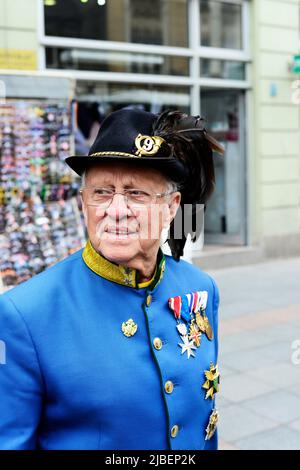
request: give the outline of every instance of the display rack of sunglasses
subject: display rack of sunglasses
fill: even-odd
[[[86,238],[77,196],[80,182],[72,173],[64,162],[65,157],[70,155],[73,144],[73,138],[71,126],[72,119],[68,103],[51,103],[26,100],[22,101],[8,101],[0,104],[0,291],[6,290],[26,280],[84,246]]]

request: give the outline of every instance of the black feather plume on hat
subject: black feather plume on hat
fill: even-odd
[[[171,111],[167,110],[160,115],[153,126],[153,135],[162,137],[168,143],[172,150],[173,157],[183,163],[187,171],[186,177],[182,184],[180,189],[182,196],[181,200],[182,214],[185,204],[192,204],[192,223],[191,238],[194,243],[197,239],[200,233],[197,233],[196,222],[197,204],[206,204],[214,189],[215,183],[215,176],[213,158],[213,150],[222,155],[224,154],[224,149],[206,130],[204,126],[204,120],[198,116],[190,116],[179,111]],[[170,227],[168,242],[174,259],[179,260],[183,254],[187,233],[184,233],[182,226],[182,235],[181,239],[176,239],[174,235],[174,219]],[[184,220],[182,216],[182,225]]]

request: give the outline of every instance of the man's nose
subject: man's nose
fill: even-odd
[[[107,215],[119,219],[125,217],[126,217],[131,214],[131,212],[127,204],[127,202],[126,197],[122,194],[117,193],[113,196],[112,200],[106,210]]]

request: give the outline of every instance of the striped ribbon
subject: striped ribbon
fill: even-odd
[[[181,300],[181,296],[175,296],[177,297],[173,297],[169,298],[169,305],[170,309],[174,312],[174,315],[176,319],[180,319],[181,317],[181,306],[182,302]]]
[[[182,296],[178,296],[169,298],[168,301],[169,307],[174,313],[175,318],[178,320],[182,317],[188,322],[190,321],[190,316],[193,312],[196,313],[201,309],[199,308],[205,309],[207,302],[207,291],[194,291],[196,292],[189,293]]]

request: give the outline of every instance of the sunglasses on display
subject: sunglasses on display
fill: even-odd
[[[84,241],[79,235],[78,225],[81,221],[80,214],[74,212],[74,207],[78,209],[77,203],[79,183],[77,177],[73,176],[63,161],[69,154],[71,147],[71,115],[67,106],[61,106],[23,101],[12,103],[8,106],[0,106],[0,229],[1,233],[5,233],[5,239],[0,244],[1,259],[0,264],[1,275],[4,285],[10,286],[24,281],[82,246]],[[12,262],[5,265],[7,258]]]

